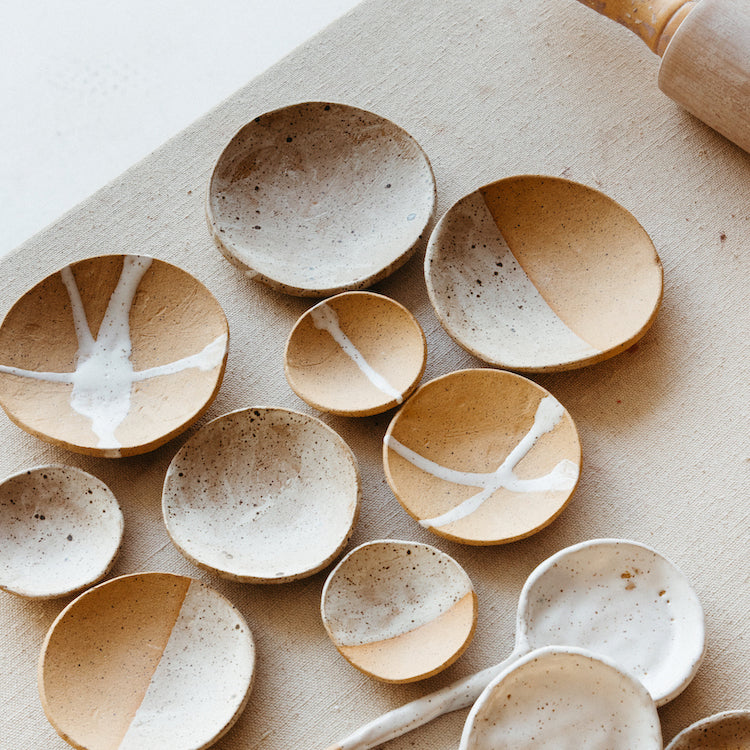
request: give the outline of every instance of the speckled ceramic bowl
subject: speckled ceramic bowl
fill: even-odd
[[[483,187],[458,201],[442,218],[431,235],[425,259],[425,273],[429,298],[443,327],[460,346],[489,364],[514,370],[533,372],[565,370],[599,362],[628,348],[646,333],[655,317],[662,298],[662,267],[653,243],[636,219],[614,200],[591,188],[562,178],[526,175],[506,178]]]
[[[163,512],[167,530],[178,549],[196,565],[233,580],[260,583],[278,583],[309,576],[327,566],[344,548],[359,514],[360,480],[355,456],[337,433],[316,418],[285,409],[257,407],[229,413],[207,424],[180,449],[168,468],[163,491]]]
[[[678,734],[667,747],[666,750],[750,750],[750,710],[738,710],[719,713],[696,722]]]
[[[223,255],[248,275],[285,292],[303,296],[326,296],[340,291],[367,287],[391,273],[411,256],[434,212],[436,196],[434,178],[428,159],[416,141],[399,126],[375,114],[348,105],[322,102],[303,102],[263,114],[244,126],[231,140],[218,159],[209,184],[207,202],[208,224]]]
[[[0,588],[25,597],[38,598],[60,597],[79,591],[104,577],[113,564],[119,551],[123,533],[123,517],[116,499],[107,486],[97,478],[77,468],[58,464],[31,468],[5,479],[0,485]]]
[[[252,636],[243,616],[227,599],[200,581],[168,573],[142,573],[113,579],[82,594],[62,611],[47,633],[39,663],[39,688],[42,705],[51,724],[70,745],[87,750],[138,750],[163,747],[172,750],[199,750],[212,744],[232,726],[246,705],[253,679],[255,654]]]
[[[469,577],[455,560],[433,547],[421,543],[393,540],[377,540],[362,545],[351,551],[330,574],[323,589],[321,608],[324,625],[336,648],[354,667],[379,680],[398,683],[415,681],[435,674],[453,663],[467,648],[474,634],[477,612],[476,596]]]

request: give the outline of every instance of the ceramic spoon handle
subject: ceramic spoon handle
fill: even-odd
[[[504,661],[466,678],[457,681],[446,687],[384,714],[365,725],[346,738],[331,746],[326,750],[370,750],[423,725],[440,716],[472,705],[487,685],[506,667],[518,659],[523,652],[516,650]]]
[[[696,4],[697,0],[578,0],[583,4],[597,11],[603,15],[625,26],[642,39],[651,50],[660,55],[664,52],[675,30]]]

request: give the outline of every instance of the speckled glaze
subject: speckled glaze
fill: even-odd
[[[286,409],[257,407],[231,412],[207,424],[182,447],[169,466],[164,484],[162,508],[166,527],[175,545],[188,559],[204,569],[233,580],[260,583],[279,583],[309,576],[325,567],[341,552],[351,534],[358,515],[361,489],[358,467],[354,455],[339,435],[318,419]]]
[[[737,710],[719,713],[696,722],[678,734],[668,746],[666,750],[750,750],[750,710]]]
[[[367,416],[383,412],[403,402],[414,390],[423,374],[426,362],[426,341],[423,331],[414,317],[405,307],[385,296],[368,292],[346,292],[319,303],[302,315],[294,327],[287,342],[284,359],[286,377],[291,387],[300,398],[317,409],[345,416]]]
[[[107,486],[97,478],[77,468],[59,465],[32,467],[0,482],[0,589],[30,598],[54,598],[77,592],[103,578],[112,566],[120,549],[123,532],[123,517],[116,499]]]
[[[242,615],[228,600],[200,581],[167,573],[143,573],[120,577],[87,591],[65,608],[52,625],[45,640],[39,664],[39,690],[44,711],[59,735],[73,746],[87,750],[134,750],[163,747],[173,750],[198,750],[212,744],[232,726],[245,706],[252,683],[255,656],[252,635]]]
[[[548,647],[531,653],[500,674],[483,692],[468,715],[459,750],[547,750],[551,748],[587,750],[662,750],[660,723],[655,705],[642,684],[621,670],[612,662],[579,649]]]
[[[411,256],[434,213],[436,197],[434,177],[428,159],[414,139],[399,126],[375,114],[344,104],[306,101],[263,114],[244,126],[231,140],[218,159],[208,187],[207,218],[220,252],[248,275],[285,292],[302,296],[327,296],[340,291],[365,288],[390,274]]]
[[[224,372],[228,347],[228,325],[223,312],[212,294],[190,274],[168,263],[144,256],[110,255],[81,260],[45,278],[17,301],[0,325],[0,404],[14,423],[37,437],[80,453],[108,457],[131,456],[153,450],[187,428],[202,415],[218,392]]]
[[[446,713],[471,706],[491,681],[534,649],[557,645],[586,649],[640,680],[656,705],[662,705],[677,696],[693,678],[702,660],[705,644],[705,629],[702,609],[696,595],[683,575],[672,563],[645,545],[621,539],[595,539],[565,548],[540,564],[529,576],[520,595],[517,616],[515,649],[504,661],[379,717],[328,749],[333,750],[370,750]]]
[[[339,652],[355,667],[378,680],[400,683],[416,681],[435,674],[453,663],[469,645],[474,633],[477,609],[476,596],[469,577],[457,562],[436,548],[421,543],[393,540],[377,540],[362,545],[351,551],[329,575],[322,593],[321,610],[324,626]]]
[[[421,386],[391,421],[384,440],[384,467],[390,487],[406,511],[432,532],[452,540],[472,544],[501,544],[528,536],[552,522],[564,509],[577,484],[582,452],[573,419],[546,390],[519,375],[491,369],[473,369],[451,373]]]
[[[460,346],[489,364],[518,371],[535,372],[566,370],[598,362],[625,350],[643,336],[655,318],[662,296],[662,267],[651,239],[633,216],[609,197],[587,186],[559,178],[527,175],[507,178],[485,186],[458,201],[440,220],[430,239],[425,259],[425,273],[429,298],[443,327]]]

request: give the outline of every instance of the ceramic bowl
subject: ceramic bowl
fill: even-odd
[[[405,307],[388,297],[368,292],[348,292],[319,303],[302,315],[291,332],[285,351],[285,373],[290,386],[301,399],[319,410],[346,416],[366,416],[380,413],[400,404],[413,392],[422,376],[426,362],[426,341],[422,330],[415,318]]]
[[[242,712],[249,695],[254,671],[254,648],[252,636],[243,616],[229,601],[205,584],[187,577],[164,573],[142,573],[113,579],[82,594],[61,612],[46,635],[39,664],[39,690],[44,711],[57,732],[72,746],[86,750],[136,750],[163,747],[172,750],[196,750],[209,746],[228,730]]]
[[[80,453],[108,457],[130,456],[152,450],[186,429],[202,415],[216,395],[222,381],[228,346],[228,326],[223,312],[212,294],[187,272],[162,261],[138,255],[111,255],[91,258],[71,264],[41,281],[18,300],[0,325],[0,403],[13,422],[37,437]]]
[[[561,404],[546,390],[519,375],[493,369],[475,369],[453,372],[421,386],[395,416],[385,434],[383,455],[387,480],[400,503],[421,525],[437,535],[468,544],[500,544],[529,536],[552,522],[566,506],[578,482],[581,456],[580,444],[573,420]]]
[[[358,515],[360,496],[360,478],[355,456],[337,433],[316,418],[282,408],[251,408],[227,414],[207,424],[182,447],[169,466],[163,489],[163,511],[165,523],[174,544],[192,563],[221,576],[242,582],[279,583],[309,576],[325,567],[340,553],[349,538]]]
[[[235,135],[220,155],[209,183],[207,202],[208,223],[223,255],[251,277],[287,293],[303,296],[328,296],[336,292],[367,287],[391,273],[410,257],[433,215],[436,197],[434,178],[429,161],[417,142],[399,126],[373,113],[342,104],[305,101],[258,116]]]
[[[668,746],[666,750],[750,750],[750,710],[738,710],[719,713],[696,722],[678,734]]]
[[[559,178],[527,175],[507,178],[485,186],[458,201],[440,220],[430,239],[425,259],[425,273],[429,298],[443,327],[458,344],[488,364],[515,370],[533,372],[564,370],[596,363],[625,350],[643,336],[655,318],[662,296],[662,267],[650,237],[631,214],[609,197],[587,186]]]
[[[453,663],[469,645],[475,630],[477,610],[476,596],[469,577],[455,560],[437,549],[426,544],[393,540],[379,540],[364,544],[351,551],[330,574],[323,589],[321,611],[325,628],[339,652],[356,668],[378,680],[397,683],[416,681],[435,674]]]
[[[97,478],[79,469],[70,466],[50,465],[31,468],[5,479],[0,485],[0,588],[11,593],[33,598],[51,598],[64,596],[81,590],[103,578],[112,566],[119,551],[123,533],[123,517],[116,499],[107,486]]]

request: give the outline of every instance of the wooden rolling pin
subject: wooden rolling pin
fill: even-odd
[[[704,122],[746,151],[750,152],[750,0],[579,0],[583,4],[624,25],[641,38],[650,49],[662,57],[658,80],[659,88],[668,96]]]

